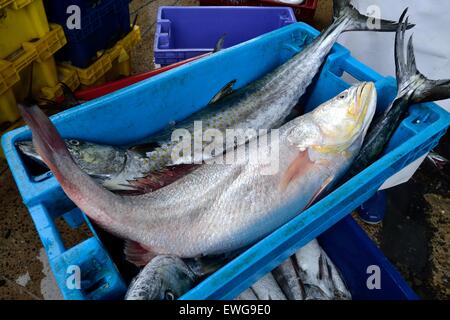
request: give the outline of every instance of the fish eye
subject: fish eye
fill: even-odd
[[[175,299],[175,295],[169,290],[168,289],[165,293],[165,300],[174,301]]]
[[[79,146],[80,144],[81,143],[77,140],[71,139],[73,140],[69,140],[69,143],[74,146]]]
[[[345,92],[341,93],[338,97],[340,100],[341,98],[341,100],[346,98],[347,97],[347,93]]]

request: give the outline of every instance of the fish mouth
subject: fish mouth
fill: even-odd
[[[373,82],[364,82],[359,86],[357,94],[357,102],[359,102],[359,107],[361,111],[359,113],[359,121],[360,125],[364,130],[370,123],[373,115],[375,111],[376,105],[377,94],[375,86]]]
[[[326,147],[322,146],[316,146],[315,149],[324,152],[330,152],[332,153],[341,152],[349,148],[359,136],[367,131],[375,111],[376,106],[377,94],[375,86],[373,82],[363,82],[356,88],[356,92],[354,94],[354,100],[350,100],[350,105],[348,109],[348,116],[352,118],[354,124],[347,134],[345,134],[345,142]]]
[[[357,119],[361,117],[361,115],[365,114],[376,92],[373,82],[364,82],[358,86],[356,91],[354,104],[353,102],[349,109],[349,114]]]
[[[360,132],[361,129],[366,127],[370,121],[375,109],[376,103],[376,94],[377,94],[375,86],[373,82],[364,82],[358,86],[355,96],[355,100],[352,104],[349,109],[349,114],[354,118],[356,123],[354,132]]]
[[[39,154],[35,151],[34,146],[32,141],[20,141],[15,143],[16,147],[25,155],[36,161],[43,163],[42,159]]]

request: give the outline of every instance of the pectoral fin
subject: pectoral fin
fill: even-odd
[[[132,191],[128,191],[121,194],[130,195],[139,195],[147,193],[152,192],[172,183],[189,173],[193,171],[198,168],[198,165],[192,164],[183,164],[167,167],[158,171],[154,171],[143,177],[140,177],[133,180],[129,180],[127,185],[123,186],[135,189]]]
[[[125,246],[124,251],[126,258],[126,260],[135,265],[139,267],[147,265],[150,261],[152,259],[156,256],[153,252],[139,243],[129,240],[125,240]]]
[[[298,156],[294,159],[286,171],[283,176],[280,183],[280,187],[281,191],[286,190],[289,184],[293,181],[304,175],[307,171],[314,163],[310,160],[307,149],[299,152]]]

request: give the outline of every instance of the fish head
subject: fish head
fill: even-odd
[[[112,146],[104,145],[73,139],[66,139],[64,141],[69,152],[76,164],[84,171],[93,177],[99,180],[103,180],[111,177],[119,173],[124,169],[127,157],[125,150]],[[16,143],[17,146],[21,152],[38,163],[45,165],[44,161],[40,155],[36,150],[32,141],[21,141]]]
[[[153,258],[133,281],[130,286],[125,298],[127,300],[173,300],[177,299],[189,291],[195,285],[196,276],[184,262],[180,258],[173,256],[167,256],[164,255]]]
[[[373,82],[364,82],[353,86],[331,99],[321,105],[311,112],[310,117],[300,125],[293,129],[288,138],[290,142],[294,144],[301,150],[309,149],[319,154],[333,154],[342,152],[348,150],[357,141],[361,143],[367,131],[375,112],[377,100],[377,93]]]
[[[91,176],[101,180],[109,178],[119,173],[124,169],[126,161],[126,152],[119,148],[112,146],[77,140],[78,139],[66,139],[66,145],[72,157],[80,168]]]

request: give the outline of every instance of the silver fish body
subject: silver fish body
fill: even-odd
[[[220,164],[206,165],[166,187],[140,197],[122,198],[115,208],[123,207],[127,214],[127,223],[121,224],[121,233],[132,236],[131,239],[145,245],[152,251],[175,254],[185,258],[211,254],[218,254],[238,249],[246,245],[253,243],[289,220],[306,207],[325,186],[329,185],[347,169],[360,146],[375,109],[376,95],[373,84],[367,83],[352,88],[309,113],[292,121],[280,128],[279,147],[279,169],[276,173],[268,175],[263,172],[267,164],[250,164],[244,156],[232,165]],[[291,169],[299,160],[304,171],[298,179]],[[287,186],[282,186],[288,175]],[[151,218],[152,212],[158,213]]]
[[[279,139],[271,140],[266,151],[277,149],[278,170],[270,174],[266,174],[267,163],[249,163],[245,153],[237,152],[238,157],[233,164],[207,164],[173,183],[151,193],[133,197],[127,197],[116,195],[99,186],[73,162],[59,134],[45,115],[36,107],[27,108],[21,107],[24,117],[32,129],[34,142],[38,147],[44,160],[52,170],[66,193],[78,207],[105,229],[120,237],[137,242],[145,249],[155,254],[170,254],[185,258],[226,253],[254,243],[294,217],[344,173],[358,152],[374,113],[376,105],[376,91],[373,83],[363,83],[349,89],[310,112],[289,122],[279,129]]]

